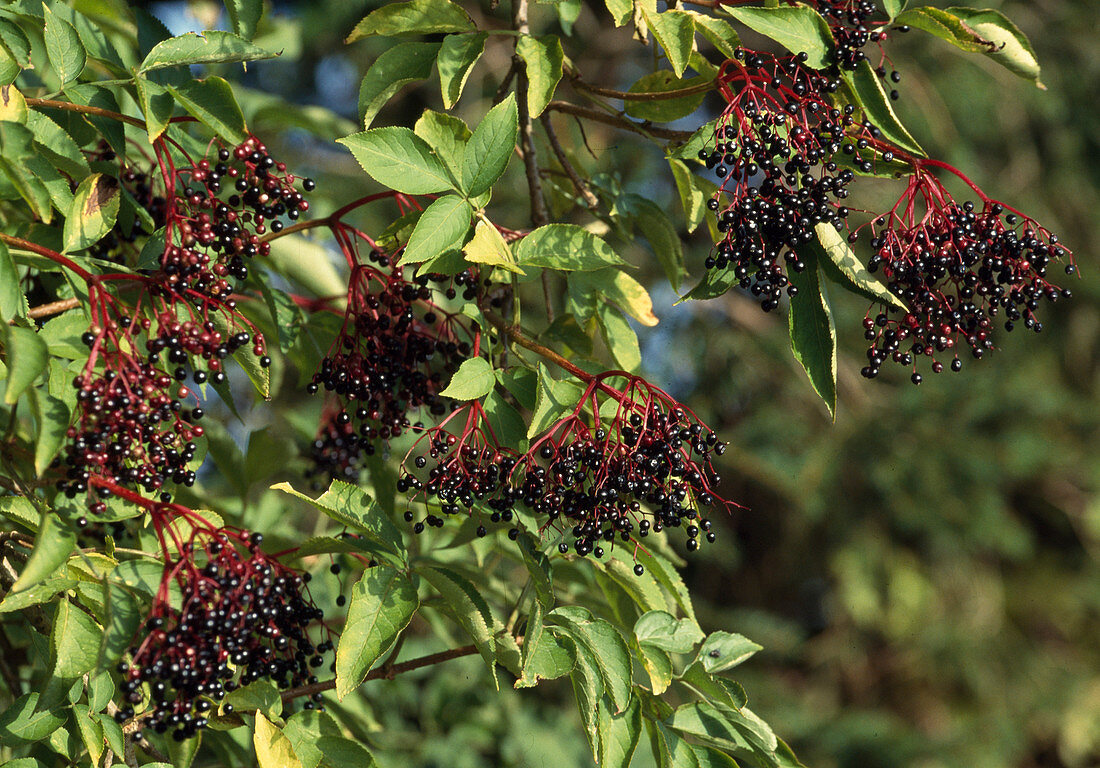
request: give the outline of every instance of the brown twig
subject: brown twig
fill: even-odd
[[[483,308],[482,313],[486,319],[514,342],[554,363],[582,381],[589,382],[595,379],[592,375],[584,371],[553,350],[540,344],[524,334],[522,330],[516,326],[509,323],[497,315]]]
[[[578,174],[566,154],[558,138],[549,115],[545,114],[540,118],[552,150],[577,192],[584,201],[589,210],[595,211],[598,207],[599,201],[588,185]]]
[[[661,92],[626,92],[590,84],[582,80],[577,72],[572,71],[570,82],[579,89],[607,98],[611,98],[626,101],[655,101],[676,99],[707,92],[715,88],[716,81],[712,80],[696,85],[674,90]]]
[[[53,316],[80,306],[81,302],[76,298],[71,298],[34,306],[28,311],[27,316],[33,319],[39,319]]]
[[[691,132],[668,129],[655,126],[650,121],[635,122],[618,115],[609,113],[559,100],[552,100],[546,109],[555,111],[602,123],[633,132],[648,138],[658,138],[673,141],[685,141],[692,136]]]

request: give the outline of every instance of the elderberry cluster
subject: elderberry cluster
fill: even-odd
[[[456,286],[463,287],[465,295],[472,298],[476,281],[467,271],[456,276],[426,275],[410,280],[404,276],[404,268],[393,264],[389,256],[373,249],[369,264],[359,265],[352,271],[347,308],[342,331],[306,390],[313,395],[323,389],[336,395],[342,408],[323,426],[310,451],[317,462],[310,474],[346,478],[355,472],[355,461],[374,452],[372,445],[398,437],[412,425],[408,412],[420,408],[437,417],[447,412],[451,403],[438,395],[471,351],[470,343],[459,334],[469,334],[456,315],[445,312],[434,303],[432,283],[451,284],[444,292],[449,299],[457,295]],[[349,427],[353,422],[358,425],[357,435]]]
[[[806,55],[783,58],[739,49],[724,69],[722,92],[728,104],[718,122],[714,150],[700,150],[699,158],[719,180],[719,190],[707,205],[717,215],[717,228],[724,236],[715,253],[706,259],[706,268],[724,273],[730,272],[742,289],[749,290],[766,312],[777,308],[783,292],[796,293],[783,266],[800,273],[805,267],[797,250],[816,238],[815,227],[823,223],[845,229],[849,210],[840,201],[846,199],[855,174],[850,166],[869,172],[874,168],[871,140],[879,133],[870,123],[856,121],[852,105],[839,110],[827,98],[838,89],[839,79],[803,66]],[[835,157],[842,153],[847,156],[841,164]]]
[[[963,365],[958,353],[964,342],[976,359],[992,348],[995,318],[1003,316],[1005,331],[1011,331],[1020,320],[1027,329],[1040,333],[1042,326],[1034,314],[1042,300],[1054,302],[1072,293],[1048,282],[1046,273],[1052,261],[1061,262],[1072,255],[1060,245],[1058,236],[995,202],[987,201],[979,211],[971,201],[960,205],[950,199],[943,207],[933,207],[921,221],[908,225],[893,225],[878,231],[870,242],[875,252],[867,267],[872,271],[882,270],[890,290],[907,304],[908,312],[881,313],[864,321],[866,338],[871,342],[863,375],[873,379],[887,359],[911,368],[922,355],[932,358],[932,372],[940,373],[944,366],[935,356],[946,352],[954,355],[950,368],[957,372]],[[923,376],[914,370],[911,381],[919,385]],[[1069,275],[1076,271],[1071,262],[1064,268]]]
[[[307,629],[324,617],[307,592],[310,575],[292,570],[261,550],[262,534],[225,529],[202,530],[199,543],[186,550],[177,561],[166,563],[162,586],[144,625],[144,636],[129,650],[131,661],[118,666],[123,679],[119,689],[124,699],[115,717],[120,723],[132,719],[139,708],[148,718],[144,725],[162,734],[170,731],[177,742],[190,738],[206,725],[210,714],[231,690],[259,680],[268,680],[282,690],[318,681],[315,672],[324,662],[324,654],[334,647],[330,639],[314,644]],[[178,587],[183,596],[181,608],[172,607],[167,598],[171,587]]]

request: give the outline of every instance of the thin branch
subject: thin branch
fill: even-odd
[[[144,129],[146,128],[146,121],[109,110],[93,106],[49,99],[26,98],[27,105],[33,107],[57,109],[102,117],[126,123]],[[172,117],[169,122],[173,123],[180,122],[194,122],[196,118],[189,116]]]
[[[635,122],[618,115],[605,113],[598,110],[558,100],[553,100],[548,104],[547,109],[602,123],[639,134],[648,138],[658,138],[673,141],[685,141],[694,135],[690,132],[668,129],[655,126],[649,121]]]
[[[33,319],[39,319],[56,315],[80,306],[81,302],[76,298],[71,298],[34,306],[28,311],[27,316]]]
[[[545,114],[540,118],[552,150],[577,192],[584,201],[589,210],[594,211],[598,208],[599,201],[586,182],[580,177],[567,156],[558,138],[549,115]]]
[[[576,88],[601,96],[626,101],[655,101],[676,99],[707,92],[713,90],[716,85],[716,81],[712,80],[696,85],[674,90],[661,92],[626,92],[586,83],[574,70],[571,74],[571,82]]]
[[[387,669],[383,668],[376,669],[367,674],[363,681],[385,678],[390,680],[397,675],[417,669],[477,653],[477,648],[473,644],[432,654],[393,665]],[[284,702],[302,696],[307,696],[335,689],[335,679],[333,679],[286,690],[282,692],[281,697]]]
[[[540,344],[529,337],[517,326],[509,323],[497,315],[483,308],[482,312],[487,320],[516,343],[554,363],[577,378],[585,382],[591,382],[595,377],[581,369],[553,350]]]

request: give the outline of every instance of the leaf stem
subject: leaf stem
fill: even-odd
[[[553,100],[548,104],[547,109],[568,114],[633,132],[648,138],[658,138],[673,141],[685,141],[692,136],[692,132],[662,128],[655,126],[649,121],[635,122],[620,115],[606,113],[590,108],[559,100]]]

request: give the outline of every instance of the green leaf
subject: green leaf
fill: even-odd
[[[681,77],[687,67],[689,56],[692,50],[695,30],[693,18],[689,13],[681,10],[668,10],[658,13],[641,6],[641,11],[646,24],[660,44],[676,76]]]
[[[883,138],[897,146],[921,157],[927,157],[924,151],[899,120],[883,87],[881,78],[876,75],[869,62],[865,60],[853,71],[844,71],[843,76],[855,94],[866,116],[882,133]]]
[[[21,72],[21,68],[15,59],[2,42],[0,42],[0,86],[10,86],[15,80]]]
[[[474,357],[464,361],[454,374],[446,389],[441,392],[441,396],[461,400],[477,400],[487,395],[492,391],[495,384],[495,377],[492,365],[482,357]]]
[[[14,404],[28,387],[32,385],[47,368],[48,360],[48,349],[45,343],[36,332],[27,328],[5,325],[2,332],[4,344],[4,358],[8,369],[7,384],[4,401],[8,405]]]
[[[606,6],[614,21],[616,26],[622,27],[629,22],[633,16],[634,10],[634,2],[631,0],[604,0]]]
[[[542,552],[533,536],[526,532],[522,532],[517,541],[525,564],[529,573],[536,598],[544,609],[550,609],[554,604],[554,588],[551,563],[546,554]]]
[[[277,54],[260,47],[233,33],[218,31],[207,31],[200,33],[191,32],[157,43],[142,62],[138,70],[139,74],[168,67],[201,64],[240,62],[274,58]]]
[[[525,448],[526,438],[526,423],[520,413],[495,389],[485,400],[482,405],[491,429],[500,444],[515,447]]]
[[[1026,37],[1013,23],[999,12],[989,9],[980,10],[957,7],[942,9],[930,7],[919,7],[906,10],[895,18],[894,23],[898,25],[907,25],[921,29],[949,42],[965,51],[983,53],[1023,78],[1032,80],[1041,88],[1039,64],[1033,49]]]
[[[259,768],[302,768],[302,764],[296,756],[289,739],[261,713],[256,713],[253,737],[253,743]]]
[[[845,239],[831,224],[821,223],[815,226],[818,241],[808,244],[809,250],[813,251],[825,274],[843,287],[874,302],[882,303],[907,312],[907,306],[882,283],[862,264]]]
[[[121,110],[119,103],[113,92],[106,87],[95,84],[69,84],[64,89],[64,93],[71,102],[85,106],[91,106],[117,114]],[[126,142],[124,123],[103,116],[88,114],[82,118],[93,126],[108,143],[118,156],[125,156],[131,151]]]
[[[495,654],[495,639],[492,631],[495,624],[491,609],[472,583],[464,577],[450,569],[442,567],[430,566],[421,568],[417,571],[437,590],[444,599],[443,607],[470,636],[489,669],[495,688],[499,689],[499,682],[497,678]]]
[[[32,47],[25,33],[11,20],[0,17],[0,42],[7,51],[14,59],[18,67],[27,68],[33,65],[30,57]]]
[[[82,178],[91,171],[83,153],[69,134],[50,118],[38,111],[31,111],[28,115],[27,126],[34,135],[36,148],[55,166],[63,172],[75,178]]]
[[[58,604],[51,635],[51,651],[55,661],[53,672],[55,676],[64,679],[76,678],[95,668],[103,634],[101,628],[85,613],[67,600],[61,600]]]
[[[551,100],[563,73],[564,55],[559,37],[555,35],[536,37],[522,35],[517,42],[516,52],[524,62],[528,81],[527,94],[528,111],[532,118],[540,116]]]
[[[524,275],[524,271],[516,265],[510,248],[494,225],[483,219],[477,222],[474,235],[464,248],[463,253],[467,261],[473,263],[486,264],[499,267],[513,273]]]
[[[694,232],[707,214],[706,203],[717,189],[714,183],[695,174],[690,169],[682,160],[669,157],[668,161],[678,190],[685,216],[688,233]]]
[[[728,755],[716,749],[710,747],[698,745],[690,745],[699,768],[738,768],[738,765],[734,759]]]
[[[562,606],[549,613],[577,645],[585,648],[593,655],[616,714],[623,712],[630,705],[632,672],[629,650],[622,637],[612,624],[602,619],[595,618],[587,609],[577,606]]]
[[[637,371],[641,364],[641,354],[636,333],[620,312],[614,307],[606,303],[601,303],[597,309],[597,316],[603,337],[612,356],[617,366],[625,371],[632,372]]]
[[[642,232],[662,267],[672,287],[678,291],[684,277],[687,273],[684,263],[683,249],[679,234],[663,208],[652,201],[641,196],[631,194],[626,197],[626,203],[633,222]]]
[[[145,119],[149,142],[155,141],[166,129],[174,111],[175,101],[172,94],[162,86],[152,81],[142,77],[135,77],[135,83],[141,108]]]
[[[647,645],[638,645],[638,655],[649,678],[652,693],[658,696],[668,689],[673,677],[672,663],[668,653],[653,646]]]
[[[798,290],[797,295],[791,297],[788,327],[792,351],[807,373],[814,389],[824,401],[831,415],[835,417],[837,360],[836,353],[836,335],[832,314],[824,287],[821,281],[816,260],[807,261],[805,270],[801,273],[791,272],[788,279]]]
[[[471,70],[483,53],[484,47],[488,34],[483,32],[471,34],[457,34],[445,36],[438,57],[438,68],[440,76],[441,92],[444,108],[451,109],[459,99]]]
[[[40,516],[36,508],[27,498],[20,496],[0,496],[0,516],[14,522],[31,531],[37,531],[39,523]]]
[[[372,129],[337,140],[349,149],[366,172],[383,186],[408,194],[429,194],[452,189],[453,184],[445,167],[426,142],[411,130],[403,127],[383,127]]]
[[[652,99],[624,99],[625,111],[633,117],[654,122],[671,122],[692,114],[700,107],[706,94],[703,90],[696,93],[676,98]],[[659,70],[643,76],[630,87],[628,93],[665,93],[700,85],[712,79],[704,76],[698,76],[687,79],[682,79],[669,70]]]
[[[688,653],[704,638],[703,634],[695,622],[688,618],[677,619],[666,611],[655,610],[643,614],[634,625],[634,633],[639,642],[663,650],[676,653]]]
[[[663,723],[656,722],[651,726],[655,731],[656,744],[655,751],[659,755],[661,768],[699,768],[693,746],[679,736]]]
[[[685,295],[685,300],[707,300],[723,295],[739,282],[732,268],[723,270],[710,269],[706,271],[701,281]]]
[[[391,36],[466,32],[475,30],[475,24],[468,14],[458,5],[448,0],[411,0],[407,2],[397,2],[385,5],[373,11],[358,23],[345,42],[349,44],[365,37],[374,35]]]
[[[605,696],[597,705],[597,747],[595,751],[596,764],[601,768],[628,768],[639,741],[642,723],[641,709],[637,699],[632,697],[629,705],[625,712],[614,714],[607,705]]]
[[[37,476],[43,476],[64,441],[70,418],[70,411],[65,402],[44,393],[39,393],[34,402],[35,406],[36,434],[34,463]]]
[[[891,20],[895,19],[904,9],[908,2],[908,0],[883,0],[884,7]]]
[[[247,128],[240,108],[227,81],[219,77],[212,76],[202,80],[191,80],[176,87],[168,86],[170,91],[185,110],[220,136],[235,144],[241,144],[247,137]]]
[[[763,647],[739,634],[717,631],[707,636],[697,654],[696,661],[700,663],[705,671],[712,674],[723,672],[745,661]]]
[[[145,608],[131,591],[114,582],[81,582],[78,588],[83,602],[93,609],[96,617],[104,627],[102,649],[103,653],[102,664],[106,666],[114,663],[128,650],[144,617]],[[96,605],[83,598],[94,592]]]
[[[518,130],[518,115],[514,92],[509,94],[503,101],[492,108],[473,132],[467,146],[462,167],[462,189],[470,197],[476,197],[489,190],[504,171],[514,152]]]
[[[615,303],[628,314],[645,326],[655,326],[659,322],[652,310],[652,300],[645,288],[635,279],[622,270],[610,268],[589,272],[574,272],[569,277],[570,291],[580,297],[602,297]]]
[[[581,388],[573,382],[554,380],[549,374],[545,366],[540,363],[535,405],[527,433],[527,438],[532,438],[544,431],[566,414],[572,412],[583,394]]]
[[[58,576],[48,578],[20,592],[9,592],[0,602],[0,614],[19,611],[29,607],[49,602],[58,594],[77,587],[78,582],[74,579]]]
[[[576,664],[575,644],[567,637],[559,636],[555,630],[543,626],[543,607],[536,601],[528,618],[522,652],[522,674],[513,686],[517,689],[536,686],[541,679],[556,679],[570,673]]]
[[[19,697],[0,713],[0,743],[10,746],[17,746],[42,742],[64,724],[64,718],[48,709],[41,711],[36,710],[39,697],[39,692],[30,692]]]
[[[7,323],[17,317],[25,316],[29,307],[21,285],[20,276],[6,244],[0,241],[0,322]]]
[[[582,271],[597,270],[624,263],[609,245],[600,237],[574,224],[550,224],[535,229],[518,242],[515,248],[516,261],[521,266],[540,267],[565,271]]]
[[[76,80],[83,70],[87,61],[87,54],[76,30],[71,24],[53,13],[47,6],[43,6],[45,23],[44,38],[47,55],[51,66],[63,84]]]
[[[0,86],[0,121],[21,123],[25,124],[28,119],[28,109],[24,95],[13,85],[8,84]]]
[[[464,156],[466,144],[472,134],[464,122],[457,117],[431,110],[425,110],[414,126],[414,132],[428,143],[437,156],[445,165],[455,179],[460,178],[462,161]]]
[[[263,0],[223,0],[234,32],[249,41],[255,36],[256,30],[263,14],[264,8]]]
[[[361,684],[370,670],[384,655],[411,620],[420,604],[416,589],[406,574],[386,566],[380,565],[367,569],[353,588],[347,618],[336,653],[336,694],[341,700]]]
[[[353,528],[370,540],[403,561],[406,555],[401,533],[373,498],[359,487],[334,479],[326,492],[316,499],[303,495],[286,482],[270,486],[274,490],[278,490],[304,500],[312,506],[343,525]]]
[[[742,45],[737,33],[729,23],[724,20],[698,12],[688,11],[694,20],[696,31],[700,33],[726,58],[733,58],[736,50]]]
[[[809,6],[800,5],[795,7],[785,6],[769,8],[753,7],[725,7],[724,10],[740,22],[757,32],[776,41],[795,54],[802,52],[808,53],[807,66],[816,69],[822,69],[832,63],[834,43],[833,36],[825,19]]]
[[[360,85],[358,107],[360,122],[364,128],[369,128],[378,113],[391,97],[407,84],[430,77],[437,55],[441,54],[440,43],[404,42],[389,47],[376,58],[367,71]],[[442,58],[440,58],[440,69],[442,74]]]
[[[113,228],[116,222],[119,209],[120,188],[117,178],[97,172],[89,176],[79,185],[73,198],[73,203],[65,222],[64,233],[65,253],[81,250],[98,242]]]
[[[79,732],[82,741],[89,754],[93,765],[98,765],[105,746],[102,727],[97,720],[92,718],[88,705],[77,704],[72,706],[72,717],[74,724]]]
[[[420,263],[430,260],[447,251],[461,249],[466,240],[474,210],[467,200],[455,194],[449,194],[438,198],[427,207],[418,220],[400,257],[400,263]]]

